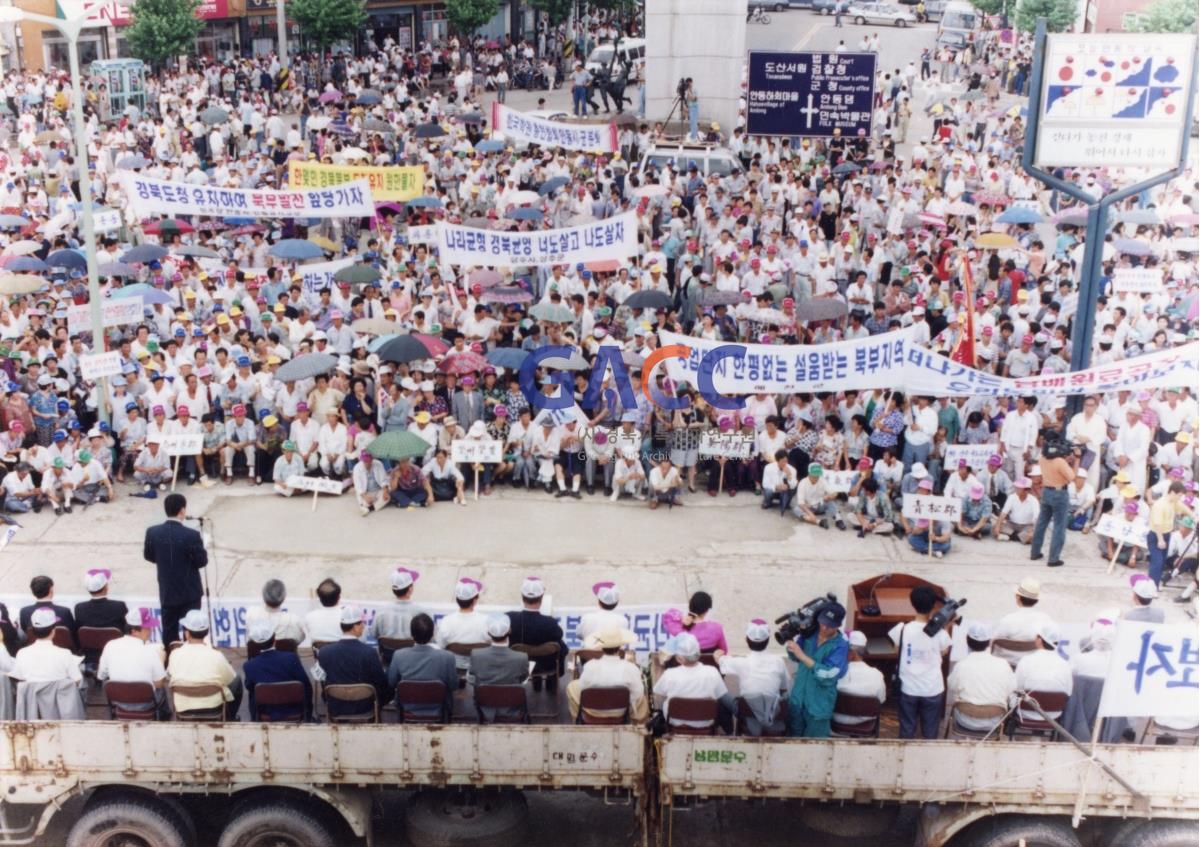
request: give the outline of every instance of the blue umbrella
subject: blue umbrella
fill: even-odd
[[[518,370],[530,354],[526,351],[519,348],[505,347],[500,347],[490,350],[486,355],[487,361],[492,365],[510,370]]]
[[[103,265],[98,268],[98,275],[102,277],[111,277],[136,276],[137,272],[135,268],[122,262],[114,262]]]
[[[475,144],[474,148],[477,152],[486,153],[502,152],[505,148],[505,142],[493,139],[486,139],[480,141]]]
[[[525,221],[541,221],[545,215],[538,209],[527,207],[521,207],[508,211],[504,217],[514,220]]]
[[[552,178],[544,182],[538,189],[538,194],[542,196],[546,196],[552,193],[559,188],[569,183],[569,178],[559,176]]]
[[[1035,210],[1027,207],[1020,207],[1014,206],[995,218],[997,222],[1009,224],[1033,224],[1040,223],[1044,220],[1044,216]]]
[[[5,214],[0,214],[0,229],[17,229],[22,228],[30,224],[30,220],[19,215]]]
[[[156,304],[169,304],[174,301],[166,291],[145,283],[137,283],[115,290],[110,297],[117,299],[141,296],[145,305]]]
[[[375,105],[382,102],[383,98],[379,92],[371,89],[363,89],[357,96],[355,101],[357,105]]]
[[[1119,252],[1136,256],[1148,256],[1153,254],[1153,249],[1146,243],[1135,239],[1121,238],[1114,240],[1113,245]]]
[[[405,202],[407,206],[415,208],[441,208],[443,204],[439,198],[430,196],[419,196]]]
[[[46,263],[34,256],[21,256],[8,259],[4,263],[4,269],[9,272],[18,273],[40,273],[48,271],[49,267]]]
[[[124,253],[121,257],[121,261],[130,264],[145,264],[150,262],[159,260],[168,254],[168,251],[161,246],[149,244],[144,244],[132,248]]]
[[[378,348],[389,341],[403,334],[404,333],[392,333],[377,337],[368,343],[368,351],[372,353],[377,352]]]
[[[283,239],[268,250],[269,255],[285,259],[299,261],[322,257],[325,253],[319,246],[303,239]]]
[[[139,154],[134,154],[123,157],[116,162],[116,167],[124,169],[138,169],[145,168],[149,163],[147,159]]]
[[[76,251],[71,249],[61,249],[52,253],[47,257],[46,264],[51,267],[82,270],[86,269],[87,263],[85,257]]]

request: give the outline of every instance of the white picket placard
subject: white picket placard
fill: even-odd
[[[80,371],[84,380],[95,381],[102,378],[120,375],[122,370],[122,363],[120,351],[110,351],[105,353],[88,354],[80,357]]]
[[[338,496],[342,494],[345,489],[343,483],[337,480],[317,477],[309,477],[297,475],[288,478],[286,483],[287,487],[308,492],[327,494]]]
[[[164,436],[161,442],[161,449],[168,456],[182,456],[197,455],[202,453],[204,437],[202,433],[181,433]]]
[[[1148,524],[1140,519],[1129,521],[1120,516],[1110,513],[1103,516],[1097,523],[1094,529],[1096,533],[1110,538],[1117,542],[1142,548],[1147,548],[1147,535],[1149,531]]]
[[[906,518],[956,522],[961,518],[961,499],[950,497],[905,493],[903,497],[902,513]]]
[[[456,463],[500,463],[503,459],[503,445],[501,441],[490,439],[460,439],[452,442],[451,447],[451,460]]]
[[[722,432],[709,430],[702,433],[699,449],[699,456],[717,458],[722,457],[736,459],[747,459],[753,455],[755,446],[754,438],[739,432]]]

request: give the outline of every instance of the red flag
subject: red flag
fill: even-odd
[[[962,276],[965,294],[966,321],[961,325],[958,339],[950,355],[951,360],[975,368],[975,349],[974,298],[972,273],[968,257],[964,254],[962,258]]]

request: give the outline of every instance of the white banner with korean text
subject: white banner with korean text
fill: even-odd
[[[107,327],[138,323],[144,318],[144,301],[140,294],[135,296],[115,298],[107,298],[101,301],[101,310],[102,326]],[[68,305],[67,310],[68,331],[72,333],[86,332],[91,330],[90,303]]]
[[[332,289],[335,285],[334,274],[338,271],[353,264],[356,260],[352,257],[348,257],[331,261],[296,265],[295,273],[301,275],[303,290],[307,293],[317,294],[325,288]]]
[[[492,107],[492,126],[494,130],[500,132],[508,142],[522,141],[547,147],[557,147],[576,151],[613,153],[618,150],[618,135],[616,125],[612,123],[603,125],[571,124],[553,121],[518,111],[496,101]]]
[[[1200,644],[1194,626],[1157,624],[1137,621],[1122,620],[1117,623],[1117,633],[1098,711],[1099,716],[1175,718],[1195,718],[1200,710]]]
[[[292,218],[370,217],[375,213],[371,192],[366,179],[343,183],[334,187],[315,189],[308,188],[285,191],[265,189],[241,189],[204,186],[155,179],[126,171],[119,176],[127,201],[140,217],[196,215],[224,217]]]
[[[638,255],[636,214],[629,212],[614,217],[577,226],[557,229],[514,232],[475,228],[439,222],[437,244],[441,260],[452,265],[493,267],[567,265],[607,260],[624,261]]]

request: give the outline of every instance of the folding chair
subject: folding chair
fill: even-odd
[[[706,698],[671,698],[666,705],[666,715],[668,719],[668,732],[672,734],[709,736],[717,734],[718,701]],[[679,725],[670,722],[671,720],[704,721],[707,725],[702,727]]]
[[[523,653],[531,660],[543,659],[551,656],[555,657],[555,665],[551,670],[539,671],[533,671],[529,679],[540,681],[545,688],[547,694],[553,699],[555,709],[551,712],[544,712],[531,713],[531,717],[558,718],[561,708],[558,697],[558,670],[557,659],[559,652],[559,645],[553,641],[539,645],[511,644],[511,649]],[[552,684],[555,690],[549,689]]]
[[[106,644],[123,636],[122,630],[114,627],[80,627],[77,631],[77,637],[80,650],[84,654],[83,673],[89,684],[88,690],[89,694],[96,689],[95,675],[97,670],[99,658]],[[89,696],[89,705],[93,704]]]
[[[476,711],[480,724],[522,723],[527,724],[531,723],[527,703],[525,685],[476,685],[474,689]],[[484,708],[498,709],[520,709],[520,715],[510,716],[497,712],[491,719],[485,715]]]
[[[591,660],[598,659],[603,655],[603,651],[599,649],[578,649],[571,652],[574,658],[572,679],[578,679],[586,662]]]
[[[787,699],[780,699],[776,707],[777,715],[777,722],[782,725],[777,729],[772,729],[764,726],[761,737],[782,737],[786,735]],[[743,730],[743,723],[748,719],[756,717],[751,707],[741,696],[735,700],[737,708],[737,735],[747,735]]]
[[[948,717],[944,735],[946,739],[980,740],[987,738],[994,740],[1001,740],[1003,727],[1000,722],[1007,711],[1006,706],[999,704],[982,705],[956,701]],[[993,721],[995,725],[989,730],[970,729],[962,725],[958,719],[960,715],[964,717]]]
[[[204,722],[224,722],[227,718],[227,705],[223,698],[224,690],[222,686],[214,684],[198,684],[192,685],[171,683],[170,688],[172,706],[177,721]],[[218,696],[222,698],[219,706],[203,709],[181,710],[175,698],[180,695],[190,697],[205,697]]]
[[[446,724],[451,722],[451,715],[446,705],[447,693],[445,684],[437,680],[428,681],[400,681],[397,686],[396,697],[399,723],[417,723]],[[416,713],[410,708],[416,706],[437,706],[437,714],[424,714]]]
[[[111,720],[138,721],[154,721],[158,719],[158,713],[154,687],[150,683],[140,682],[119,682],[109,681],[104,684],[103,689]]]
[[[382,662],[385,668],[389,666],[394,653],[398,650],[413,646],[415,642],[412,638],[406,639],[398,638],[378,637],[378,650],[380,654]]]
[[[852,717],[860,717],[869,719],[858,723],[845,723],[835,720],[831,721],[831,734],[836,737],[879,738],[881,703],[874,697],[839,694],[834,704],[834,713]]]
[[[74,637],[71,633],[69,629],[63,626],[56,626],[52,632],[52,643],[56,646],[74,652],[78,652],[78,648]]]
[[[303,723],[305,717],[306,703],[304,686],[300,681],[292,681],[269,683],[260,683],[254,687],[254,696],[256,708],[255,720],[262,722]],[[280,717],[270,717],[265,707],[287,707],[285,714]]]
[[[323,692],[327,705],[329,723],[378,723],[380,710],[374,686],[363,683],[357,684],[340,684],[326,685]],[[345,704],[357,704],[370,703],[370,710],[346,714],[335,715],[328,701],[335,701]]]
[[[580,691],[580,708],[575,723],[582,725],[622,725],[630,723],[630,697],[629,690],[621,685],[612,687],[592,687]]]
[[[446,645],[445,649],[453,654],[457,657],[464,657],[469,660],[471,651],[484,648],[491,645],[480,643],[467,643],[453,642]],[[459,667],[457,670],[459,682],[458,686],[460,690],[465,688],[466,682],[467,668]]]
[[[1152,718],[1148,720],[1139,740],[1140,744],[1150,744],[1158,746],[1197,746],[1200,741],[1200,726],[1181,730],[1165,727]]]
[[[1045,735],[1053,737],[1057,729],[1033,709],[1033,703],[1037,703],[1046,712],[1062,712],[1069,698],[1067,694],[1060,692],[1042,692],[1034,691],[1023,695],[1007,726],[1007,733],[1010,740],[1018,734],[1037,736]],[[1035,713],[1029,716],[1023,716],[1020,709]]]
[[[276,639],[275,644],[275,649],[279,651],[295,653],[298,651],[298,642],[294,639]]]

